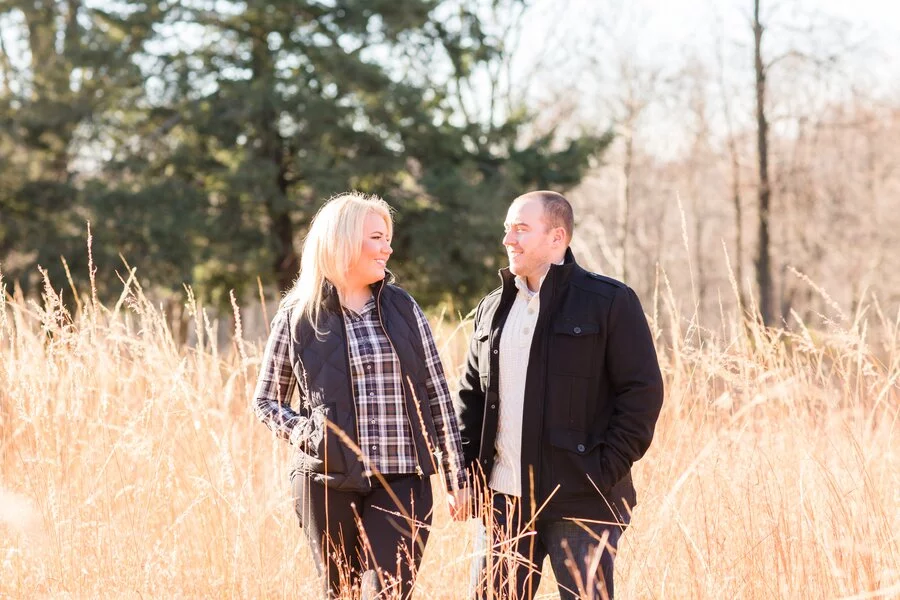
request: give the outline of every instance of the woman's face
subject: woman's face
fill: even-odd
[[[386,264],[392,252],[387,224],[381,216],[374,212],[368,212],[365,221],[361,253],[357,261],[351,265],[347,274],[347,281],[349,286],[356,287],[366,286],[381,280],[385,277]]]

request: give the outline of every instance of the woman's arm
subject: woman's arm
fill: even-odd
[[[291,342],[290,321],[288,311],[279,309],[273,320],[270,335],[267,342],[260,367],[253,403],[254,411],[258,418],[278,436],[293,443],[292,434],[300,432],[303,428],[296,426],[305,419],[290,407],[291,397],[296,383],[290,359],[290,346]]]
[[[455,413],[443,369],[430,326],[421,308],[414,301],[414,308],[420,335],[425,351],[425,359],[428,370],[428,377],[425,383],[428,396],[428,403],[438,438],[436,442],[441,452],[441,460],[445,476],[445,483],[448,490],[455,490],[464,487],[467,481],[463,467],[462,445]]]

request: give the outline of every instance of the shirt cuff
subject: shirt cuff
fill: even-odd
[[[445,470],[443,474],[445,486],[448,491],[453,491],[469,487],[468,477],[464,469],[460,469],[455,474]]]
[[[298,443],[298,438],[302,433],[303,428],[298,426],[299,424],[299,420],[294,420],[293,425],[290,431],[288,438],[289,442],[292,446],[296,446]]]

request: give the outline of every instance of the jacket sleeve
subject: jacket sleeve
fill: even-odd
[[[611,382],[614,406],[602,448],[601,461],[603,468],[603,479],[600,483],[602,489],[609,489],[627,474],[633,463],[642,457],[650,445],[663,400],[663,383],[656,352],[648,324],[637,295],[628,287],[617,290],[609,312],[606,358],[608,375]]]
[[[474,327],[454,403],[457,414],[465,464],[469,466],[476,464],[479,458],[484,416],[485,391],[482,387],[478,356],[481,342],[477,338],[476,334],[481,328],[481,318],[483,311],[484,299],[476,308]]]

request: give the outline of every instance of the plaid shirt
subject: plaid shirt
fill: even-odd
[[[380,322],[374,298],[365,305],[360,314],[344,309],[350,364],[350,371],[358,419],[359,446],[367,469],[376,469],[383,474],[401,474],[417,472],[419,466],[412,434],[412,425],[421,426],[418,415],[407,415],[404,399],[399,360]],[[263,422],[279,436],[294,444],[303,427],[296,427],[304,418],[289,406],[296,382],[289,356],[290,337],[289,312],[281,309],[273,320],[271,333],[264,353],[255,394],[255,412]],[[448,489],[460,488],[465,482],[461,443],[451,399],[440,360],[427,319],[419,306],[414,304],[417,324],[426,354],[425,358],[429,376],[425,383],[428,398],[419,398],[422,408],[430,410],[438,440],[428,440],[435,448],[435,456],[439,457]],[[422,460],[431,460],[430,456],[418,458]]]

